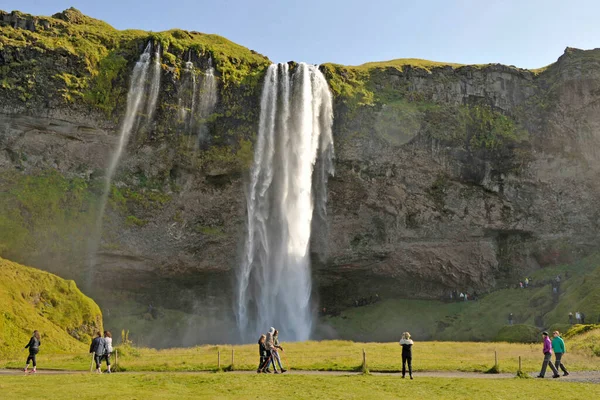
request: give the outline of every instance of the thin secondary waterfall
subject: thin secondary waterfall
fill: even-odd
[[[178,98],[179,118],[183,123],[186,132],[189,131],[194,122],[194,115],[196,107],[196,103],[197,89],[195,68],[193,62],[189,61],[185,63],[185,65],[183,73],[181,86],[179,92],[180,92]]]
[[[212,58],[209,58],[208,62],[208,66],[204,74],[199,95],[198,115],[199,119],[199,123],[197,139],[199,145],[208,139],[208,130],[206,125],[207,119],[213,112],[217,102],[217,85],[212,64]]]
[[[327,175],[333,173],[332,100],[326,80],[317,67],[300,63],[292,73],[288,64],[273,64],[268,68],[262,92],[259,129],[249,187],[247,193],[247,234],[244,258],[238,271],[236,315],[239,329],[244,338],[252,339],[272,326],[277,327],[288,340],[308,340],[312,329],[312,313],[310,305],[311,279],[309,247],[314,206],[319,214],[325,213]],[[313,176],[317,159],[319,168]]]
[[[123,153],[138,117],[138,113],[142,110],[146,101],[146,107],[147,115],[151,115],[153,111],[150,106],[155,108],[158,94],[158,89],[160,84],[160,56],[157,49],[153,66],[154,70],[158,62],[159,72],[153,71],[149,78],[149,71],[152,61],[152,43],[149,42],[135,65],[132,73],[130,85],[127,97],[127,106],[125,116],[121,128],[117,145],[110,159],[105,178],[105,183],[94,233],[91,238],[89,267],[88,276],[88,284],[92,283],[95,263],[95,255],[98,249],[100,243],[102,231],[103,219],[105,213],[107,200],[110,193],[112,181]]]
[[[148,90],[149,96],[146,109],[147,121],[148,125],[152,123],[153,116],[156,109],[160,86],[161,65],[160,50],[160,44],[155,45],[154,60],[152,63],[151,74],[150,78],[148,82],[149,87]]]

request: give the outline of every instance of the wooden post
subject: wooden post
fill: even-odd
[[[115,349],[115,367],[118,368],[118,349]]]
[[[363,349],[363,364],[362,366],[363,372],[366,372],[367,368],[366,359],[366,352],[364,348]]]
[[[495,366],[497,369],[498,365],[498,361],[497,352],[496,350],[494,351],[495,355]]]
[[[234,350],[232,347],[231,356],[231,369],[233,372],[234,368]]]
[[[220,352],[220,350],[218,350],[218,370],[222,369],[221,368]]]
[[[518,359],[519,363],[519,371],[522,371],[522,364],[521,357],[520,355]]]

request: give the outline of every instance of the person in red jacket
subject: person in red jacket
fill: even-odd
[[[544,331],[543,333],[542,331],[544,360],[542,366],[540,374],[536,377],[540,378],[544,378],[547,366],[549,366],[553,372],[553,378],[559,378],[560,376],[557,369],[551,362],[552,356],[552,345],[549,336],[548,332]]]

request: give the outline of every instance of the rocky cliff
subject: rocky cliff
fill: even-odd
[[[126,298],[223,319],[222,309],[230,309],[231,285],[245,231],[245,186],[257,126],[262,78],[269,59],[217,36],[178,30],[159,33],[120,31],[71,9],[48,18],[0,11],[0,254],[81,281],[104,172],[124,113],[129,76],[136,60],[148,41],[162,45],[161,89],[155,118],[138,124],[113,184],[98,258],[97,279],[104,283],[91,289],[105,308]],[[338,309],[353,303],[354,298],[369,296],[438,298],[454,290],[486,292],[533,269],[581,256],[597,245],[598,215],[596,203],[600,189],[596,153],[600,139],[600,50],[567,49],[554,65],[534,71],[499,65],[454,65],[416,60],[400,60],[349,67],[332,64],[321,65],[334,95],[335,177],[330,180],[328,226],[315,226],[312,250],[317,304]],[[213,113],[203,122],[209,132],[197,150],[188,144],[200,128],[187,126],[179,116],[183,66],[189,60],[200,70],[214,61],[218,83],[218,103]],[[212,340],[208,326],[203,328],[203,340]]]

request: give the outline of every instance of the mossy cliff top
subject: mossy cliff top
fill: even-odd
[[[55,275],[0,258],[0,357],[27,353],[23,348],[30,338],[33,331],[37,329],[42,335],[41,352],[86,352],[86,344],[90,341],[94,331],[102,329],[102,317],[98,305],[79,290],[74,281],[66,281]]]

